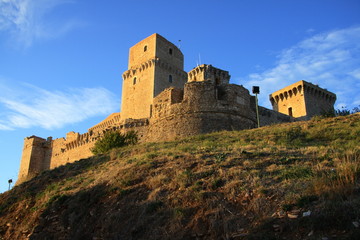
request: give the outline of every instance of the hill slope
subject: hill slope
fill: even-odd
[[[320,239],[324,237],[331,239],[359,239],[360,205],[360,147],[360,114],[279,125],[237,132],[223,132],[197,136],[173,142],[143,144],[114,150],[107,155],[93,157],[49,171],[0,195],[0,239],[284,239]]]

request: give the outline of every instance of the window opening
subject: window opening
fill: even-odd
[[[215,80],[216,85],[219,85],[220,83],[220,79],[217,77]]]
[[[145,45],[144,48],[144,52],[148,51],[147,50],[147,45]]]
[[[169,48],[169,53],[171,56],[173,52],[172,48]]]
[[[169,75],[168,81],[170,82],[168,83],[172,83],[173,81],[172,75]]]
[[[135,76],[133,80],[133,85],[135,85],[137,80]]]
[[[226,92],[224,88],[222,87],[216,87],[216,98],[219,100],[226,100]]]
[[[289,107],[288,110],[288,115],[292,117],[293,117],[293,114],[292,107]]]

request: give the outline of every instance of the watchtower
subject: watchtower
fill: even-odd
[[[18,177],[17,184],[25,181],[37,175],[41,172],[45,170],[49,169],[50,165],[51,145],[51,137],[47,140],[36,136],[32,136],[24,139],[24,144],[19,172]]]
[[[123,73],[122,98],[121,115],[122,119],[132,118],[134,119],[147,118],[151,116],[153,98],[165,89],[171,87],[183,88],[187,80],[187,73],[183,71],[184,65],[184,58],[180,49],[160,35],[155,33],[130,48],[128,70]]]
[[[308,82],[302,80],[271,94],[270,95],[270,100],[274,110],[287,115],[305,120],[307,120],[316,115],[320,115],[328,112],[334,110],[334,104],[336,100],[336,95],[333,93],[321,88],[318,86]]]

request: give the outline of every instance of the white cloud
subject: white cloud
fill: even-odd
[[[0,124],[0,131],[3,130],[12,130],[14,129],[1,123]]]
[[[67,0],[0,0],[0,31],[10,33],[11,39],[16,41],[16,43],[23,47],[30,47],[35,40],[54,38],[66,33],[80,24],[76,21],[70,20],[60,23],[52,22],[49,18],[48,14],[57,7],[63,4],[74,2]]]
[[[358,79],[360,82],[360,68],[354,70],[350,72],[349,71],[349,75],[353,76],[353,77]]]
[[[277,62],[274,67],[259,73],[253,73],[244,78],[240,78],[240,83],[244,83],[250,90],[252,85],[260,85],[262,94],[259,95],[261,105],[271,107],[268,97],[269,94],[299,80],[305,80],[311,82],[329,90],[337,94],[337,104],[345,105],[349,108],[356,107],[360,100],[360,35],[360,27],[351,27],[345,29],[335,30],[324,33],[318,34],[306,39],[291,47],[282,51],[278,56]]]
[[[312,28],[309,29],[308,30],[307,28],[306,33],[311,34],[315,32],[316,30]]]
[[[94,88],[72,89],[68,91],[57,91],[53,92],[29,85],[24,85],[25,89],[20,92],[23,94],[12,94],[8,91],[7,96],[0,96],[0,110],[4,112],[0,117],[0,130],[10,130],[18,128],[41,127],[47,129],[51,129],[60,128],[67,124],[80,122],[92,117],[109,114],[116,111],[119,103],[113,93],[103,88]],[[0,84],[0,90],[3,88]],[[17,88],[14,92],[18,92]]]

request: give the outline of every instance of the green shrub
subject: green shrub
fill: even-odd
[[[346,116],[351,114],[352,112],[345,107],[344,106],[340,109],[335,110],[335,116]]]
[[[109,131],[105,133],[103,137],[96,142],[94,147],[91,150],[93,154],[102,154],[107,152],[111,149],[128,145],[133,145],[137,143],[138,142],[138,138],[136,132],[133,131],[123,134],[117,131]]]
[[[360,112],[360,106],[356,107],[353,108],[353,110],[349,110],[345,107],[344,106],[340,109],[335,110],[335,115],[338,116],[348,116],[346,115],[354,114]]]
[[[348,115],[360,112],[360,106],[352,108],[354,109],[352,110],[347,109],[347,107],[343,106],[342,105],[341,109],[335,109],[337,110],[332,109],[326,112],[323,112],[321,115],[322,118],[334,117],[339,116],[348,116]]]

